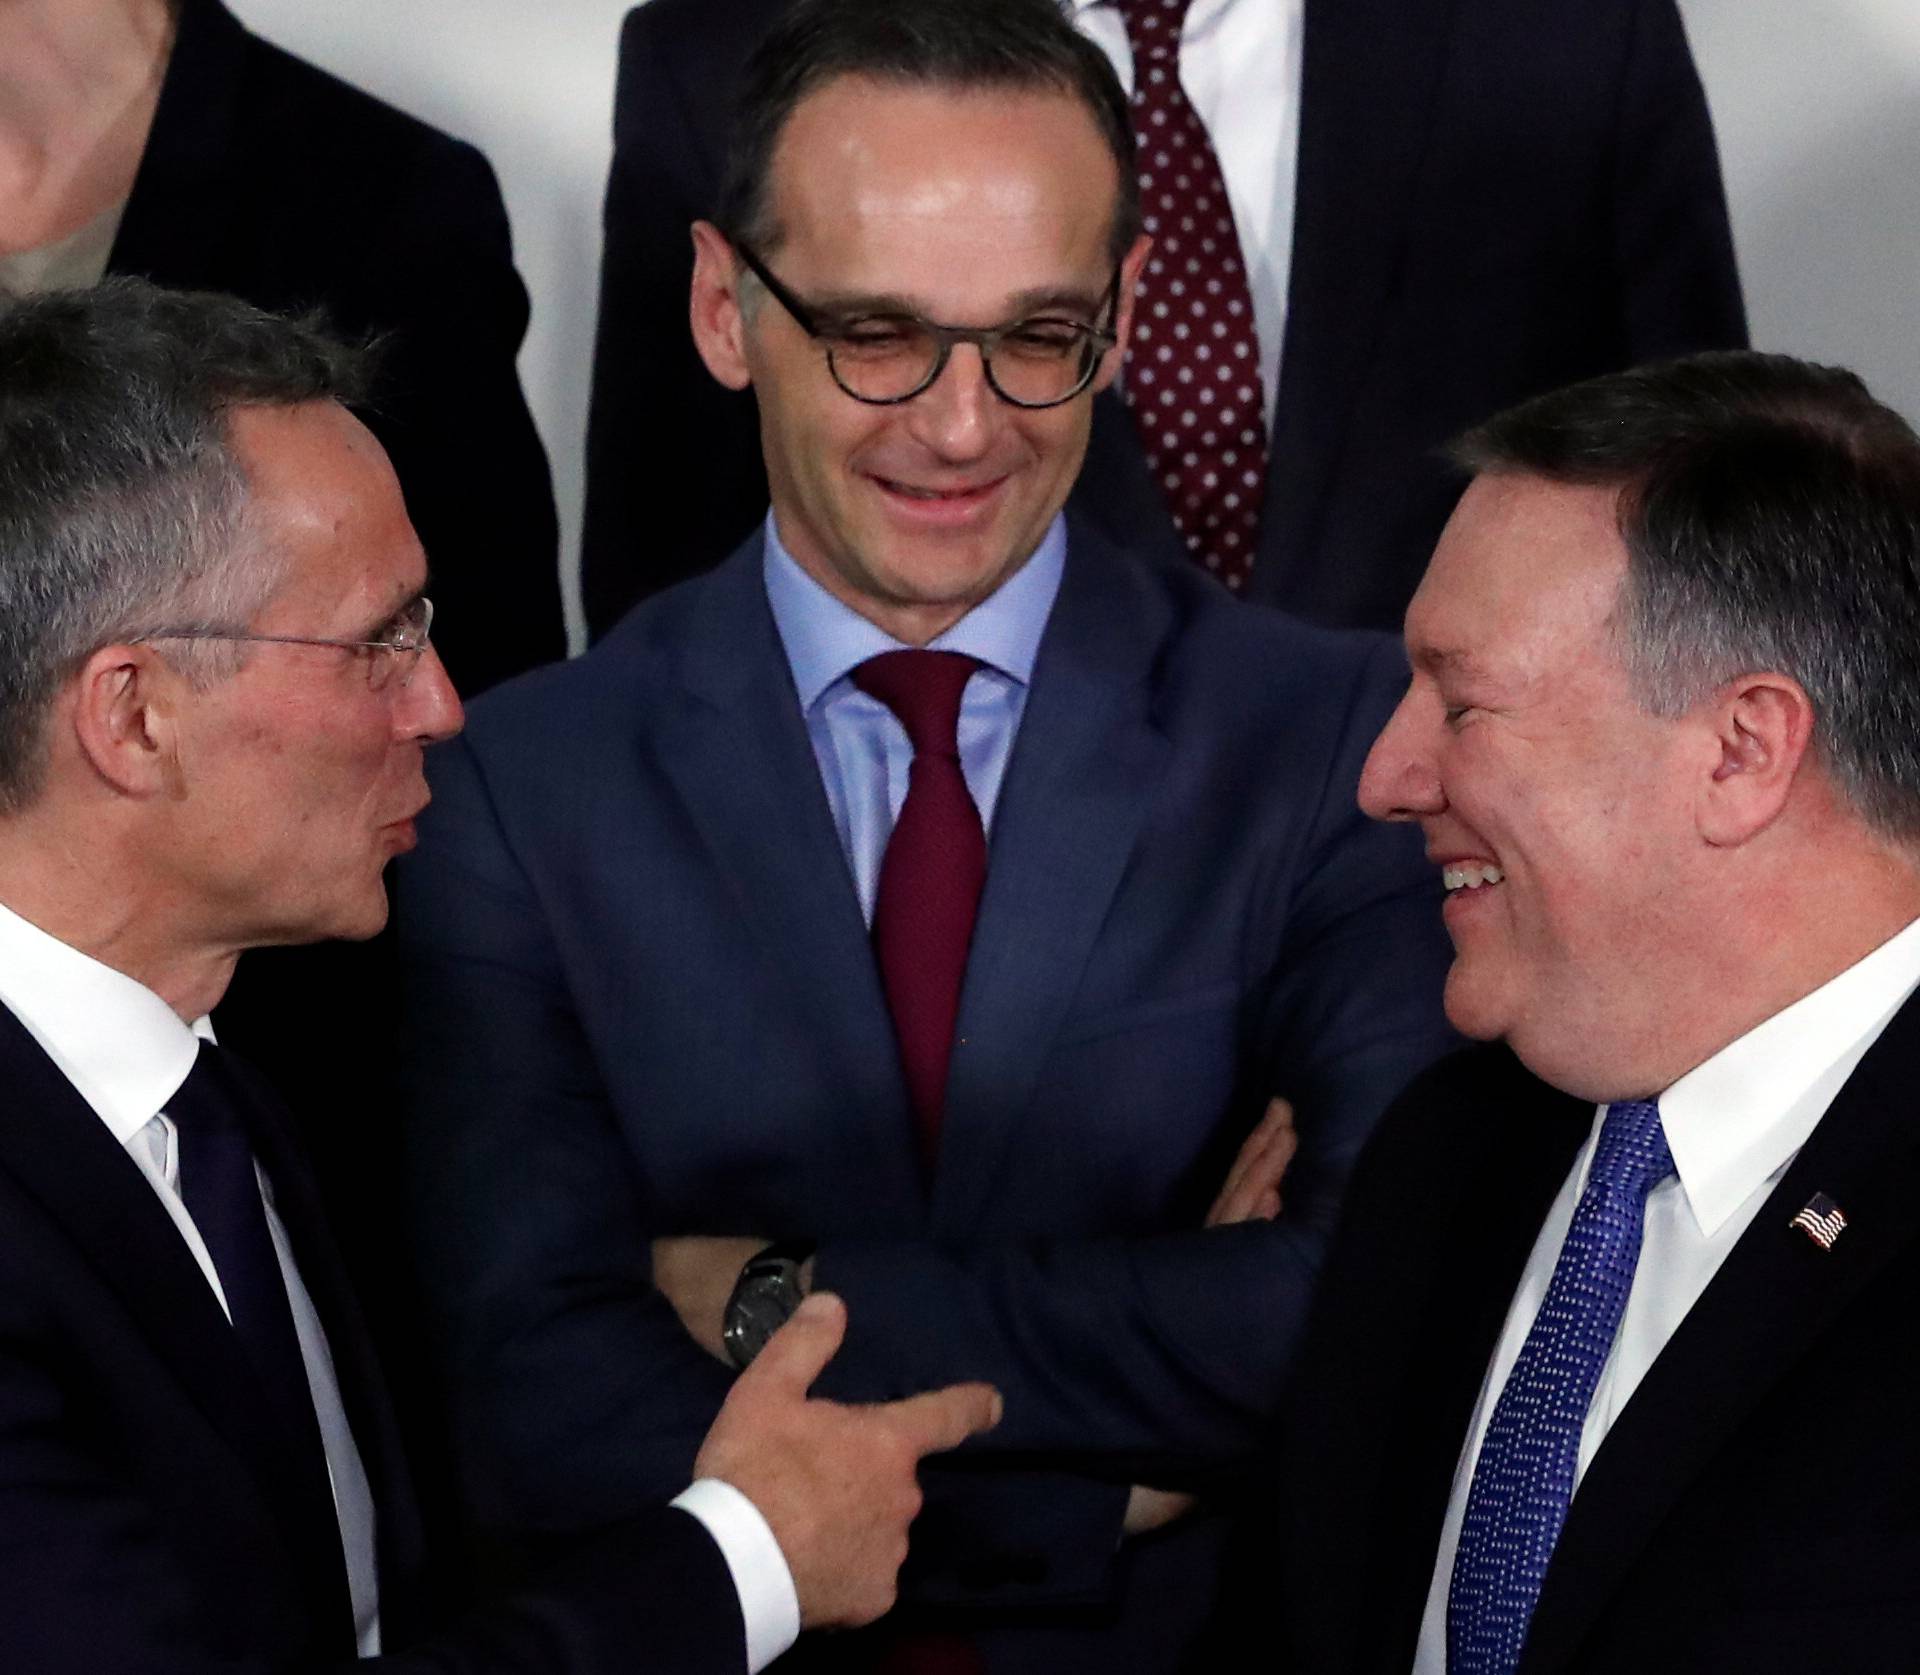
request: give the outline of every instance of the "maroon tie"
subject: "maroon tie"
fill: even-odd
[[[967,954],[985,873],[986,847],[982,824],[961,770],[957,745],[958,716],[966,682],[980,664],[972,657],[950,652],[907,650],[875,656],[851,672],[855,685],[887,706],[903,724],[913,748],[908,791],[882,860],[872,924],[874,946],[897,1037],[924,1159],[930,1169],[937,1154],[947,1072]]]
[[[1123,384],[1149,467],[1165,492],[1176,527],[1196,560],[1236,592],[1244,587],[1251,568],[1267,467],[1267,444],[1253,307],[1236,229],[1217,155],[1178,78],[1180,35],[1190,0],[1118,0],[1134,58],[1132,107],[1145,229],[1155,242],[1138,284]]]

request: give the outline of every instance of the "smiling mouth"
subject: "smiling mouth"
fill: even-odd
[[[1504,882],[1504,871],[1495,863],[1451,863],[1442,868],[1442,880],[1444,888],[1450,895],[1462,891],[1471,891]]]
[[[919,486],[876,475],[873,479],[890,493],[911,500],[933,504],[950,503],[964,503],[979,499],[996,488],[1003,479],[952,489],[942,489]]]

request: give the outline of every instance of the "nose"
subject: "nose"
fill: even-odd
[[[910,429],[921,443],[942,460],[961,461],[977,458],[985,451],[1000,420],[1001,403],[986,379],[984,358],[978,346],[964,342],[953,347],[946,365],[932,384],[906,405]]]
[[[1410,821],[1441,811],[1446,802],[1434,761],[1432,726],[1439,720],[1436,701],[1410,686],[1376,738],[1361,770],[1358,795],[1359,808],[1374,820]]]
[[[436,649],[430,642],[422,652],[420,661],[406,685],[398,689],[393,708],[393,727],[396,738],[433,743],[454,737],[464,725],[464,709]]]

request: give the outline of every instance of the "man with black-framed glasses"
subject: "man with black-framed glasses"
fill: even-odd
[[[1106,60],[1045,0],[804,0],[758,57],[738,118],[733,184],[717,222],[698,224],[690,319],[709,371],[756,394],[773,507],[762,529],[722,568],[644,606],[585,659],[480,701],[465,739],[436,754],[427,840],[400,878],[414,1215],[474,1514],[529,1540],[592,1528],[675,1473],[734,1376],[813,1285],[856,1293],[841,1390],[916,1390],[963,1366],[1005,1388],[1007,1438],[922,1475],[929,1499],[887,1643],[818,1653],[920,1668],[1146,1671],[1179,1667],[1214,1602],[1221,1524],[1211,1500],[1263,1431],[1351,1158],[1384,1100],[1440,1046],[1440,945],[1418,847],[1357,817],[1358,764],[1405,676],[1396,649],[1247,609],[1193,569],[1143,560],[1061,513],[1086,451],[1092,395],[1114,379],[1144,264],[1125,104]],[[1238,402],[1231,371],[1194,409]]]

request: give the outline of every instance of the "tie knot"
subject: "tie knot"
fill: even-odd
[[[943,651],[903,650],[874,656],[852,670],[851,679],[858,688],[887,706],[902,724],[917,755],[924,752],[950,756],[957,755],[957,729],[962,695],[969,677],[981,666],[978,660],[964,654]]]
[[[1610,1104],[1604,1117],[1588,1184],[1609,1187],[1643,1198],[1652,1187],[1674,1172],[1675,1165],[1663,1131],[1657,1101],[1629,1101]]]
[[[218,1046],[204,1039],[199,1042],[197,1058],[184,1082],[165,1103],[165,1111],[179,1129],[212,1138],[217,1135],[246,1135],[241,1094],[235,1088]]]
[[[1132,50],[1137,55],[1150,48],[1173,49],[1177,47],[1191,0],[1116,0]]]

